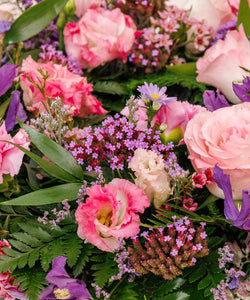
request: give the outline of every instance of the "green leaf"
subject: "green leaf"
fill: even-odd
[[[32,159],[44,170],[49,174],[57,178],[67,182],[75,182],[76,180],[76,178],[67,172],[63,169],[52,163],[42,158],[26,149],[21,146],[17,145],[16,144],[9,141],[6,141],[9,143],[13,145],[23,152]]]
[[[39,225],[37,226],[31,223],[32,224],[26,223],[19,223],[19,227],[26,232],[35,237],[41,241],[44,242],[48,242],[52,240],[52,236],[45,230],[40,227]]]
[[[244,29],[246,36],[250,36],[250,9],[249,5],[248,0],[241,0],[240,2],[238,14],[237,27],[238,30],[241,23],[242,24],[243,24]]]
[[[49,137],[42,134],[36,130],[25,124],[19,121],[19,125],[28,133],[30,139],[35,146],[49,159],[57,165],[64,170],[82,181],[83,179],[83,170],[72,155],[64,148],[49,138]]]
[[[3,120],[6,111],[9,105],[11,98],[9,98],[0,105],[0,122],[1,120],[2,118]]]
[[[190,298],[190,295],[186,293],[182,292],[175,292],[177,293],[173,293],[161,298],[163,300],[186,300]]]
[[[40,32],[56,17],[66,4],[68,0],[45,0],[29,8],[18,18],[15,21],[12,25],[10,30],[6,32],[4,40],[5,43],[10,44],[16,43],[27,40]]]
[[[111,276],[112,275],[114,274],[115,270],[116,263],[114,260],[114,254],[112,253],[108,253],[103,256],[102,259],[103,263],[93,264],[91,268],[94,272],[93,274],[95,278],[94,281],[99,287],[103,288],[105,284]],[[118,272],[118,267],[117,269],[117,274]],[[98,255],[101,256],[103,255]]]
[[[199,267],[199,268],[194,271],[189,277],[189,282],[192,283],[198,280],[203,277],[206,273],[207,272],[205,267],[202,265],[200,266]]]
[[[73,271],[74,277],[76,277],[82,273],[83,271],[83,269],[88,261],[89,261],[90,257],[92,254],[93,245],[91,244],[84,244],[82,248],[81,253],[78,259]]]
[[[39,260],[40,254],[40,249],[38,248],[36,249],[30,253],[28,261],[28,264],[29,268],[33,268],[37,260]]]
[[[12,233],[12,238],[13,237],[17,240],[24,242],[30,246],[32,247],[36,247],[41,245],[41,241],[40,241],[35,237],[28,234],[24,232],[18,232],[13,234]]]
[[[22,252],[27,252],[31,250],[31,248],[24,243],[20,241],[11,239],[8,240],[11,245],[12,246]]]
[[[181,278],[175,278],[177,279],[170,280],[163,284],[154,292],[154,296],[163,296],[163,295],[173,291],[174,290],[179,288],[184,284],[186,280]]]
[[[66,199],[69,201],[76,200],[78,196],[79,189],[81,188],[82,184],[80,183],[66,183],[68,184],[64,184],[55,186],[45,189],[43,189],[29,193],[14,199],[8,200],[10,201],[1,202],[0,205],[11,205],[32,206],[37,206],[50,204],[55,203],[59,203]]]
[[[203,289],[210,285],[210,284],[212,280],[211,275],[209,274],[199,282],[198,287],[197,285],[198,290]]]
[[[111,94],[121,95],[125,95],[128,93],[126,89],[119,83],[115,81],[98,81],[94,86],[93,88],[94,92],[104,93]]]
[[[66,253],[67,259],[67,264],[71,267],[73,267],[76,263],[79,256],[81,252],[82,246],[82,240],[74,233],[70,235],[69,235],[65,241],[64,244],[64,248]]]
[[[190,63],[179,64],[181,65],[166,66],[167,69],[172,72],[178,74],[183,74],[187,75],[196,76],[196,63],[194,62],[188,62]]]

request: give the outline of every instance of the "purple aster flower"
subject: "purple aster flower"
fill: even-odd
[[[21,120],[23,123],[27,118],[27,116],[23,106],[20,100],[20,91],[16,91],[18,90],[12,92],[12,96],[7,113],[5,121],[6,131],[8,132],[12,131],[14,127],[18,122],[17,123],[17,118]]]
[[[46,289],[42,291],[40,295],[39,300],[54,299],[59,299],[80,300],[90,299],[92,298],[86,287],[86,285],[83,281],[69,277],[64,267],[66,263],[66,257],[62,256],[58,256],[53,260],[52,265],[52,269],[47,275],[45,279],[51,284]]]
[[[165,93],[167,91],[167,87],[164,87],[160,89],[159,88],[157,85],[153,85],[151,82],[148,86],[148,82],[144,82],[144,85],[140,86],[138,86],[137,90],[144,96],[149,99],[153,101],[156,101],[162,104],[172,103],[173,102],[177,100],[177,98],[175,97],[167,97]]]
[[[211,90],[208,90],[203,93],[203,102],[206,107],[209,111],[214,111],[220,108],[229,106],[229,105],[225,97],[219,93],[219,92],[218,88],[216,92],[217,94],[215,97],[215,92]]]
[[[250,191],[246,190],[243,190],[242,193],[243,197],[242,198],[242,205],[240,211],[238,209],[235,204],[233,200],[232,192],[229,175],[223,173],[222,169],[220,169],[217,165],[214,168],[213,180],[217,183],[218,187],[222,189],[224,193],[225,197],[224,204],[224,213],[227,220],[232,221],[232,224],[237,227],[245,230],[250,231]]]
[[[234,92],[237,96],[242,102],[250,102],[250,76],[248,76],[243,80],[242,84],[239,84],[233,83],[233,88]]]
[[[12,86],[14,78],[17,76],[17,70],[18,66],[10,63],[3,65],[0,69],[0,96],[1,96],[6,93],[8,89]]]

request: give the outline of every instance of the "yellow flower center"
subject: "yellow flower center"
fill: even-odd
[[[56,298],[57,299],[69,299],[71,296],[69,290],[66,288],[61,289],[57,288],[56,287],[53,291]]]
[[[159,95],[155,94],[151,94],[151,97],[155,99],[156,101],[159,97]]]
[[[112,212],[112,208],[111,206],[107,206],[103,208],[97,213],[96,217],[100,223],[108,227],[110,227],[112,222],[111,223],[111,218],[113,214]]]

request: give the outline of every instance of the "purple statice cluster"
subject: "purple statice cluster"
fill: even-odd
[[[117,263],[119,271],[117,275],[113,275],[109,280],[111,282],[116,280],[120,280],[123,276],[125,274],[129,274],[128,281],[131,282],[134,280],[135,276],[140,276],[139,274],[135,272],[135,270],[128,260],[129,254],[126,248],[125,249],[125,244],[121,239],[120,244],[120,245],[118,249],[116,249],[116,256],[114,259]]]
[[[60,98],[56,98],[53,102],[52,100],[50,107],[48,108],[49,112],[40,112],[37,118],[32,118],[30,121],[30,125],[34,126],[37,129],[42,133],[48,136],[59,144],[63,143],[63,138],[69,129],[68,123],[72,120],[72,115],[70,112],[70,107],[63,104]]]
[[[140,148],[148,150],[152,150],[163,156],[167,168],[173,176],[180,175],[183,171],[181,167],[178,165],[176,155],[172,152],[173,146],[172,142],[165,146],[160,139],[160,131],[155,131],[151,128],[147,129],[144,131],[139,130],[134,124],[129,122],[126,117],[121,117],[118,113],[113,117],[109,117],[102,122],[101,126],[93,128],[91,126],[84,129],[80,139],[71,142],[65,145],[65,146],[76,159],[78,164],[82,165],[88,171],[101,172],[101,166],[108,166],[113,170],[123,170],[131,160],[136,149]]]
[[[217,285],[217,289],[213,288],[210,290],[213,294],[215,300],[219,300],[248,299],[250,292],[250,281],[249,277],[244,271],[244,266],[248,265],[250,261],[250,243],[247,244],[245,249],[241,249],[236,241],[233,243],[227,243],[223,248],[219,248],[218,251],[220,255],[219,262],[219,267],[225,271],[226,277],[225,279],[221,281],[219,285]]]
[[[204,23],[193,18],[189,18],[189,11],[180,9],[174,6],[166,5],[164,11],[158,11],[157,16],[150,18],[150,26],[142,28],[136,32],[134,45],[129,57],[129,61],[134,64],[138,68],[143,68],[146,73],[151,73],[159,70],[165,66],[168,60],[170,60],[171,64],[176,63],[182,63],[183,61],[177,54],[177,49],[192,41],[195,48],[200,51],[204,51],[208,47],[212,40],[214,35],[214,31],[213,28],[206,25]],[[187,42],[186,36],[187,32],[190,28],[192,30],[192,34]],[[176,59],[171,59],[172,55]]]
[[[47,62],[52,61],[55,63],[60,64],[67,67],[70,72],[80,75],[83,75],[83,64],[76,58],[72,58],[70,55],[66,56],[62,53],[64,51],[56,50],[56,46],[59,44],[56,42],[52,44],[44,44],[39,48],[41,48],[43,52],[38,54],[40,58],[41,61],[46,63]]]
[[[135,272],[142,275],[151,272],[157,275],[161,275],[165,280],[170,280],[182,274],[182,269],[195,265],[196,259],[208,255],[209,251],[207,247],[207,243],[206,239],[207,235],[204,229],[205,223],[201,223],[201,226],[195,228],[190,220],[186,217],[177,220],[176,216],[173,216],[173,224],[168,224],[166,228],[151,229],[140,234],[140,238],[144,238],[145,242],[141,243],[138,236],[132,237],[133,247],[128,247],[129,261],[135,270]]]
[[[103,289],[97,285],[93,283],[91,285],[93,288],[94,286],[96,297],[99,298],[103,297],[104,300],[106,300],[110,299],[110,294],[108,293]]]
[[[227,33],[231,31],[236,29],[237,23],[237,19],[235,18],[230,21],[226,22],[226,23],[219,26],[216,31],[216,35],[214,39],[211,44],[215,44],[218,40],[224,40],[226,36]]]
[[[66,216],[70,215],[70,207],[71,207],[67,201],[68,200],[63,200],[62,203],[62,209],[58,211],[56,208],[52,209],[51,212],[56,218],[56,219],[49,220],[48,218],[49,212],[47,211],[44,212],[44,216],[38,218],[38,222],[45,224],[50,224],[52,228],[55,228],[57,223],[58,223],[62,220],[65,219]]]

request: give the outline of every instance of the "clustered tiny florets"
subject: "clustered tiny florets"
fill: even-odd
[[[160,228],[151,230],[151,232],[144,232],[140,235],[146,239],[146,240],[142,245],[137,236],[133,238],[133,248],[128,248],[129,257],[129,261],[134,268],[136,273],[141,274],[146,274],[150,272],[154,273],[156,275],[162,275],[165,280],[170,280],[182,274],[182,270],[187,267],[193,266],[196,262],[196,258],[202,257],[208,255],[209,251],[207,247],[206,236],[207,236],[204,230],[204,223],[201,223],[201,226],[195,229],[191,221],[184,217],[183,219],[175,220],[173,224],[168,224],[166,228]]]

